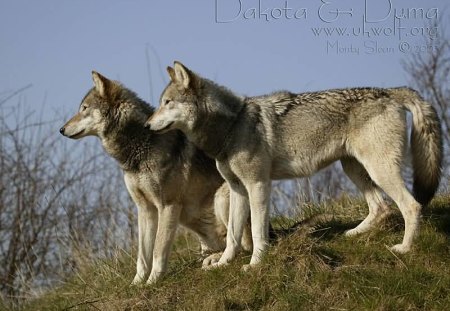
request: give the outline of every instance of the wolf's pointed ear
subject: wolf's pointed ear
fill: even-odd
[[[106,94],[107,89],[110,82],[108,79],[97,72],[96,71],[92,71],[92,76],[94,84],[95,89],[99,92],[100,96],[104,97]]]
[[[176,80],[175,72],[173,68],[169,66],[167,67],[167,71],[172,82],[175,82]]]
[[[181,85],[186,89],[188,88],[191,80],[191,72],[181,63],[177,61],[174,62],[175,81]]]

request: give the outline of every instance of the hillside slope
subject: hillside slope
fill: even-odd
[[[396,255],[387,248],[400,241],[403,234],[403,221],[397,209],[381,228],[354,238],[345,238],[342,233],[357,224],[367,214],[367,206],[359,202],[344,200],[327,204],[319,208],[313,208],[307,217],[324,211],[334,216],[309,230],[298,229],[277,239],[259,267],[247,273],[240,271],[241,265],[249,261],[249,254],[243,254],[234,262],[225,268],[209,271],[202,271],[196,254],[190,249],[183,248],[184,240],[178,241],[177,250],[172,253],[168,276],[155,286],[130,287],[129,283],[134,275],[134,258],[122,250],[115,259],[85,263],[74,276],[59,287],[22,307],[23,310],[420,310],[450,310],[450,196],[436,198],[423,217],[420,234],[411,253],[404,255]]]

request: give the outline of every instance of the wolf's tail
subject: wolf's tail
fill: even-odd
[[[435,109],[418,94],[415,90],[406,87],[394,89],[393,91],[395,99],[413,114],[413,126],[411,136],[411,144],[414,174],[413,192],[416,200],[425,207],[430,202],[437,190],[440,180],[443,154],[442,147],[442,137],[440,123]]]

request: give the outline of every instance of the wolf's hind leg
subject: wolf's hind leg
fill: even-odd
[[[371,229],[382,221],[389,213],[389,208],[383,199],[381,191],[371,179],[364,167],[354,158],[348,158],[341,161],[344,172],[363,194],[367,202],[369,209],[369,214],[358,226],[353,229],[349,230],[344,234],[347,236],[352,236],[369,231]]]
[[[411,248],[414,237],[418,234],[421,205],[418,203],[407,189],[402,178],[399,162],[394,158],[387,157],[383,158],[383,162],[362,158],[361,161],[372,179],[388,196],[392,198],[399,208],[404,219],[405,225],[405,231],[402,243],[393,246],[392,250],[402,254],[408,252]]]

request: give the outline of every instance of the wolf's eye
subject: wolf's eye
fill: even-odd
[[[171,100],[167,99],[164,100],[164,105],[168,105],[169,104]]]
[[[87,109],[87,105],[83,105],[81,111],[85,111]]]

